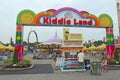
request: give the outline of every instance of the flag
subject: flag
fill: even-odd
[[[12,43],[12,36],[10,39],[10,43]]]

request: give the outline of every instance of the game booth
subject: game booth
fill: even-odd
[[[63,38],[62,51],[62,55],[64,58],[64,60],[61,65],[62,66],[61,69],[63,71],[68,71],[66,70],[71,71],[80,70],[80,68],[78,64],[78,60],[77,55],[80,50],[82,50],[83,46],[82,44],[83,40],[83,35],[80,33],[70,33],[70,29],[68,28],[64,28],[63,31]]]

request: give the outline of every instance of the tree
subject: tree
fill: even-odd
[[[102,40],[97,40],[99,41],[94,41],[94,43],[92,43],[96,46],[98,46],[104,43],[103,42]]]
[[[23,41],[23,45],[27,45],[27,42],[25,41]]]
[[[15,49],[13,57],[13,64],[15,64],[19,62],[17,52]]]
[[[119,61],[119,53],[118,55],[117,50],[114,55],[114,60]]]

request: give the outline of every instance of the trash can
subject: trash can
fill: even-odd
[[[91,65],[90,70],[91,68],[91,74],[96,75],[100,75],[101,73],[99,67],[99,63],[97,62],[92,62]]]
[[[85,65],[85,69],[88,70],[90,70],[90,59],[85,59],[84,61]]]

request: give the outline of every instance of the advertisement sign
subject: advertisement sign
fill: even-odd
[[[64,40],[83,40],[83,35],[79,33],[70,33],[70,29],[68,28],[64,28],[63,31],[63,36]]]
[[[82,37],[83,39],[82,34],[78,33],[73,33],[71,34],[70,35],[70,40],[83,40]]]
[[[70,32],[69,28],[64,28],[63,30],[63,34],[64,40],[69,40],[70,38]]]

